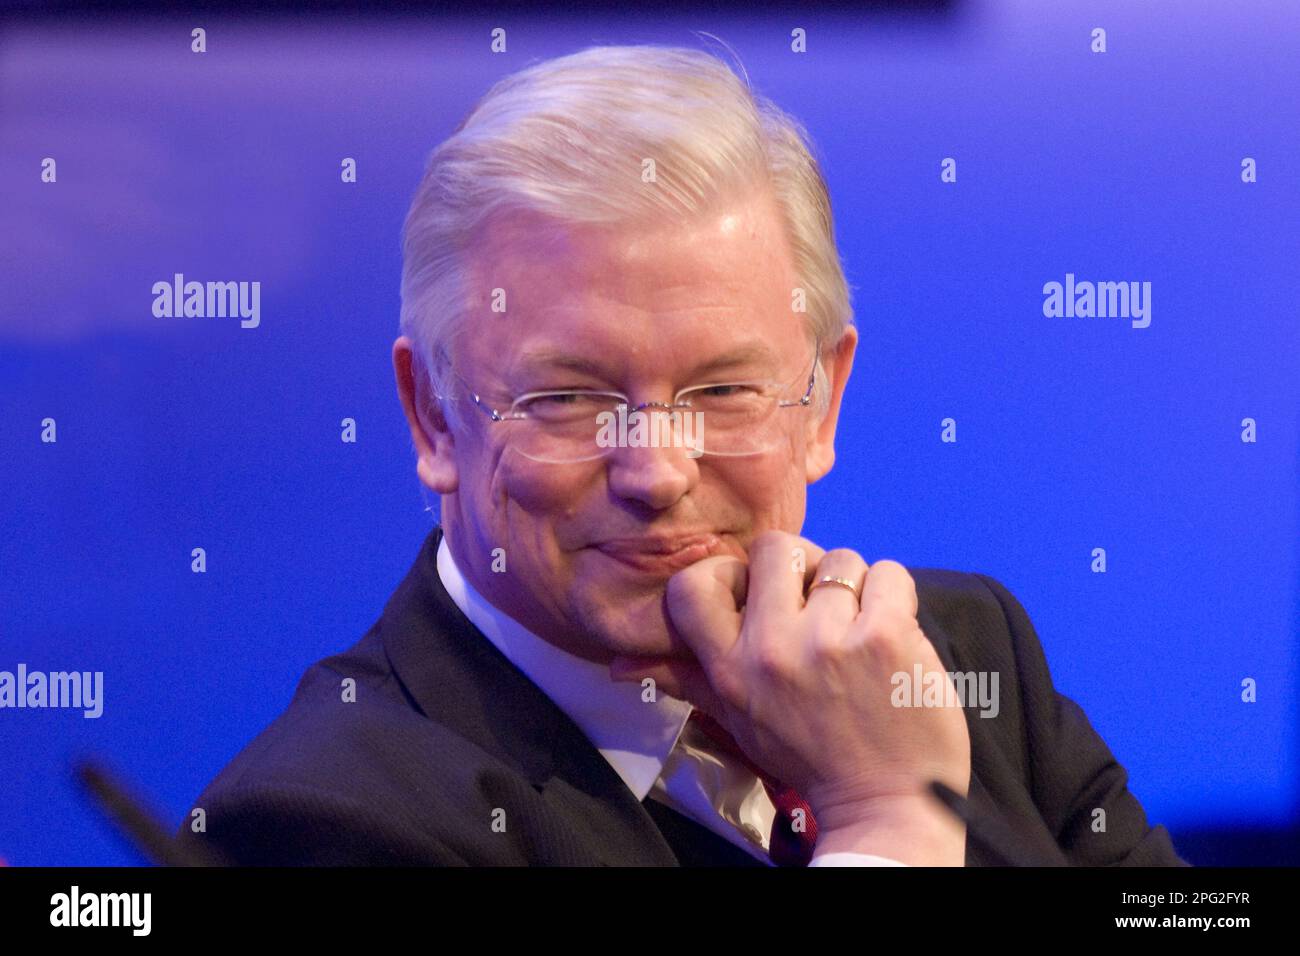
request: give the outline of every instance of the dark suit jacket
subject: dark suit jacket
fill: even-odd
[[[376,624],[352,648],[309,667],[287,709],[235,757],[194,802],[206,812],[206,833],[194,834],[188,818],[177,835],[184,845],[218,851],[230,862],[255,865],[416,864],[481,865],[762,865],[755,857],[653,799],[640,803],[577,726],[464,617],[443,588],[435,566],[440,529],[434,529]],[[1180,865],[1165,828],[1149,826],[1142,808],[1126,787],[1126,774],[1075,703],[1055,692],[1039,641],[1024,610],[1000,584],[984,575],[910,568],[918,586],[920,624],[949,671],[999,671],[1000,714],[987,719],[968,707],[972,767],[969,800],[977,822],[990,819],[1014,831],[1022,858],[1077,864]],[[967,865],[996,865],[1003,861],[968,836]],[[1092,832],[1094,807],[1105,809],[1105,832]],[[348,681],[355,681],[355,700],[346,700]]]

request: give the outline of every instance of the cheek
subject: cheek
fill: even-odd
[[[597,474],[597,469],[566,465],[551,465],[534,462],[508,451],[495,460],[487,486],[492,505],[512,512],[521,510],[529,515],[554,519],[570,518],[578,513],[578,506]]]
[[[775,528],[796,533],[802,528],[808,486],[804,480],[803,449],[796,441],[790,441],[767,454],[745,459],[737,459],[718,473],[718,484],[726,488],[731,500],[747,514],[749,533]]]
[[[746,463],[735,468],[734,487],[743,489],[747,499],[753,501],[774,501],[786,498],[791,490],[803,487],[805,449],[796,435],[765,454],[742,460]]]

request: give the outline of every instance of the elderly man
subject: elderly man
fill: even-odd
[[[401,325],[392,358],[423,484],[440,496],[441,519],[378,622],[355,646],[310,668],[289,707],[201,795],[180,837],[242,863],[965,865],[1013,863],[1180,864],[1165,830],[1150,827],[1117,762],[1076,705],[1056,692],[1026,613],[998,582],[972,573],[913,570],[800,538],[808,486],[832,469],[837,421],[857,342],[825,185],[800,128],[711,55],[683,49],[604,47],[542,63],[500,81],[432,156],[406,222]],[[957,692],[956,678],[976,676],[996,700],[981,709]],[[966,820],[934,799],[934,781],[956,794]]]

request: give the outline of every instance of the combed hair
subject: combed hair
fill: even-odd
[[[635,45],[597,47],[538,63],[498,81],[430,157],[404,225],[400,324],[435,395],[444,394],[443,377],[451,359],[448,343],[474,310],[487,307],[484,291],[469,289],[465,259],[488,224],[504,214],[534,214],[561,225],[636,226],[688,221],[757,186],[769,187],[783,216],[797,280],[805,291],[809,332],[821,339],[823,350],[835,345],[852,319],[851,297],[835,244],[829,195],[804,128],[768,99],[758,95],[724,61],[709,53],[687,48]],[[642,183],[642,161],[654,158],[656,184]],[[825,377],[819,372],[818,407],[826,409]]]

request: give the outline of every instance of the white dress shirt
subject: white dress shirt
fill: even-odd
[[[606,667],[571,654],[547,642],[489,603],[458,570],[444,535],[439,545],[436,567],[446,591],[463,614],[582,730],[640,802],[650,796],[770,864],[766,846],[776,810],[759,778],[687,720],[693,705],[658,691],[654,702],[644,702],[640,682],[614,682]],[[838,851],[814,855],[810,865],[906,865],[881,856]]]

